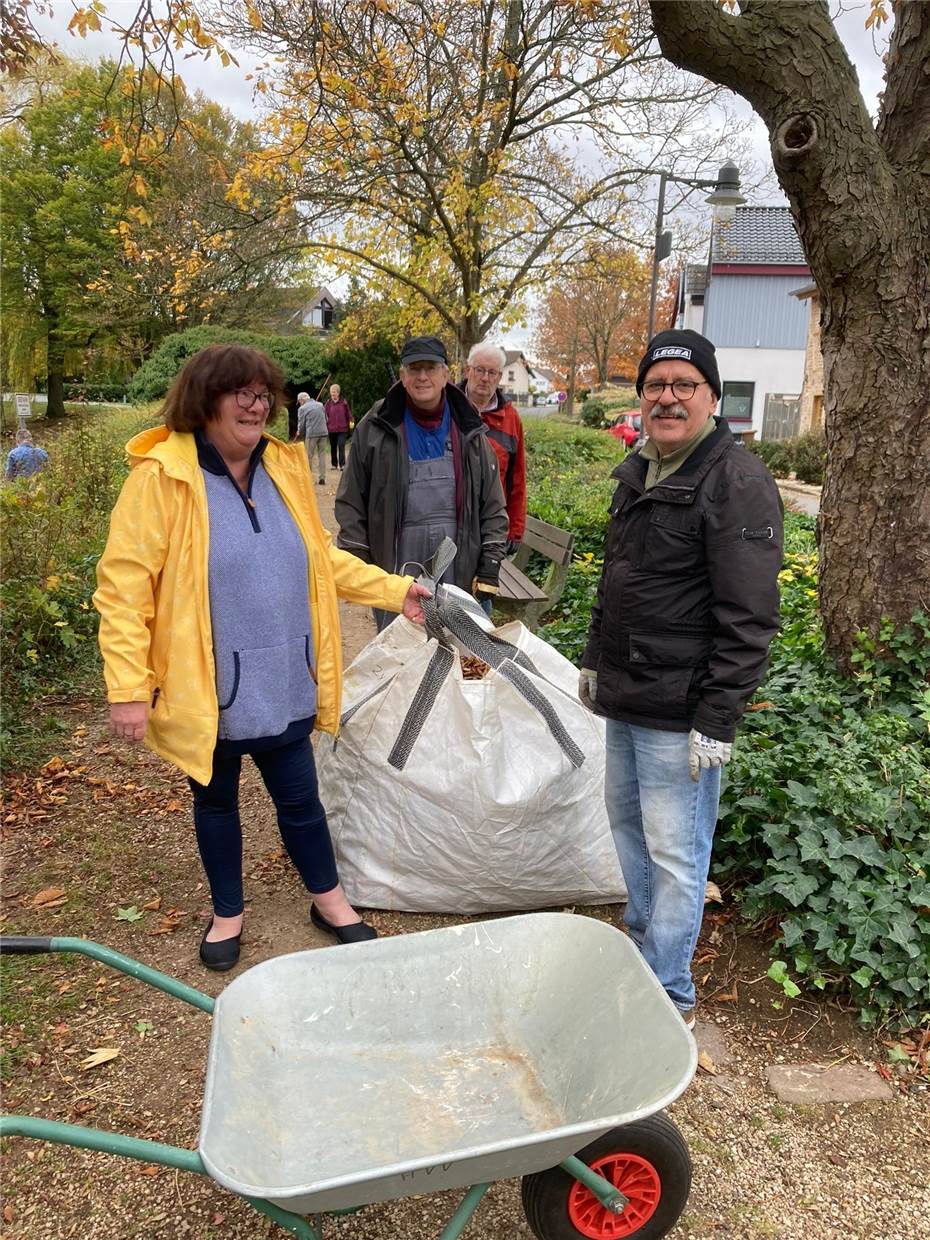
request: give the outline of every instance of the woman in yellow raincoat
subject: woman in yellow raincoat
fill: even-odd
[[[147,744],[189,775],[198,845],[211,890],[214,914],[200,947],[201,960],[210,969],[229,969],[238,961],[243,909],[242,867],[238,788],[242,754],[251,754],[274,801],[284,844],[312,897],[311,921],[345,943],[376,936],[358,917],[340,887],[326,819],[319,797],[309,734],[314,727],[335,733],[340,715],[341,647],[337,598],[398,611],[421,624],[423,587],[336,549],[320,519],[303,445],[288,445],[266,434],[265,425],[283,396],[283,376],[266,355],[242,345],[212,345],[191,358],[175,381],[162,410],[165,426],[143,432],[127,444],[131,469],[113,512],[94,600],[101,617],[100,639],[113,735]]]

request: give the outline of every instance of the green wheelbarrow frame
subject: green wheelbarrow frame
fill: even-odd
[[[209,1175],[197,1151],[99,1129],[29,1116],[3,1113],[0,1117],[0,1136],[21,1136],[105,1153],[204,1175]],[[172,977],[94,941],[71,937],[0,936],[0,954],[22,954],[72,953],[86,956],[166,993],[208,1014],[213,1014],[215,1003],[213,998]],[[607,1180],[576,1157],[571,1156],[559,1164],[562,1170],[585,1185],[610,1213],[622,1214],[628,1203],[627,1198]],[[252,1207],[301,1240],[323,1240],[322,1224],[259,1198],[245,1197]],[[458,1207],[436,1240],[459,1240],[491,1184],[482,1182],[467,1189]],[[359,1207],[331,1212],[335,1214],[350,1214],[365,1207]]]

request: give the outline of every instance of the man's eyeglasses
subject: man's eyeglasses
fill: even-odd
[[[665,382],[657,380],[648,380],[642,384],[642,395],[649,400],[659,400],[667,387],[671,388],[673,395],[680,400],[687,400],[693,397],[698,386],[704,385],[707,381],[695,381],[688,379],[676,379],[670,382]]]
[[[472,365],[471,364],[470,369],[476,376],[490,378],[497,378],[501,376],[503,372],[499,369],[494,369]]]
[[[269,411],[275,398],[271,392],[257,393],[247,388],[240,388],[235,391],[236,400],[239,408],[246,411],[252,408],[256,400],[261,402],[265,409]]]

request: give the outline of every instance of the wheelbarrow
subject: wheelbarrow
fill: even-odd
[[[451,1187],[468,1189],[438,1240],[459,1240],[491,1181],[521,1176],[525,1216],[537,1240],[655,1239],[667,1235],[682,1212],[690,1189],[691,1166],[686,1143],[662,1110],[686,1089],[696,1068],[695,1041],[631,941],[611,926],[580,914],[536,913],[285,955],[253,966],[230,983],[217,1000],[102,945],[76,938],[1,938],[0,952],[80,952],[214,1015],[197,1151],[76,1125],[11,1114],[0,1118],[0,1132],[88,1148],[208,1175],[303,1240],[322,1240],[323,1214],[350,1213],[368,1204]]]

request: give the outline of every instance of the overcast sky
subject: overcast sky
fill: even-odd
[[[864,99],[871,114],[876,115],[883,76],[882,56],[887,46],[888,22],[878,36],[864,26],[870,7],[869,0],[834,0],[833,8],[835,24],[857,71]],[[261,61],[240,49],[234,49],[240,66],[224,68],[214,56],[206,61],[195,57],[182,63],[180,71],[189,88],[198,89],[243,120],[254,120],[257,109],[253,94],[254,82],[245,80]],[[94,61],[106,55],[115,56],[120,51],[117,39],[105,31],[91,32],[84,39],[67,34],[67,27],[74,11],[70,0],[51,0],[52,16],[36,18],[36,25],[45,38],[56,41],[65,55]],[[750,119],[752,151],[760,168],[770,171],[768,182],[774,191],[753,199],[755,205],[785,203],[777,188],[771,163],[767,129],[744,101],[736,100],[740,113]],[[125,13],[128,18],[137,8],[137,0],[105,0],[107,12],[117,19]],[[505,343],[510,348],[526,348],[531,338],[532,330],[517,328],[508,333]]]

